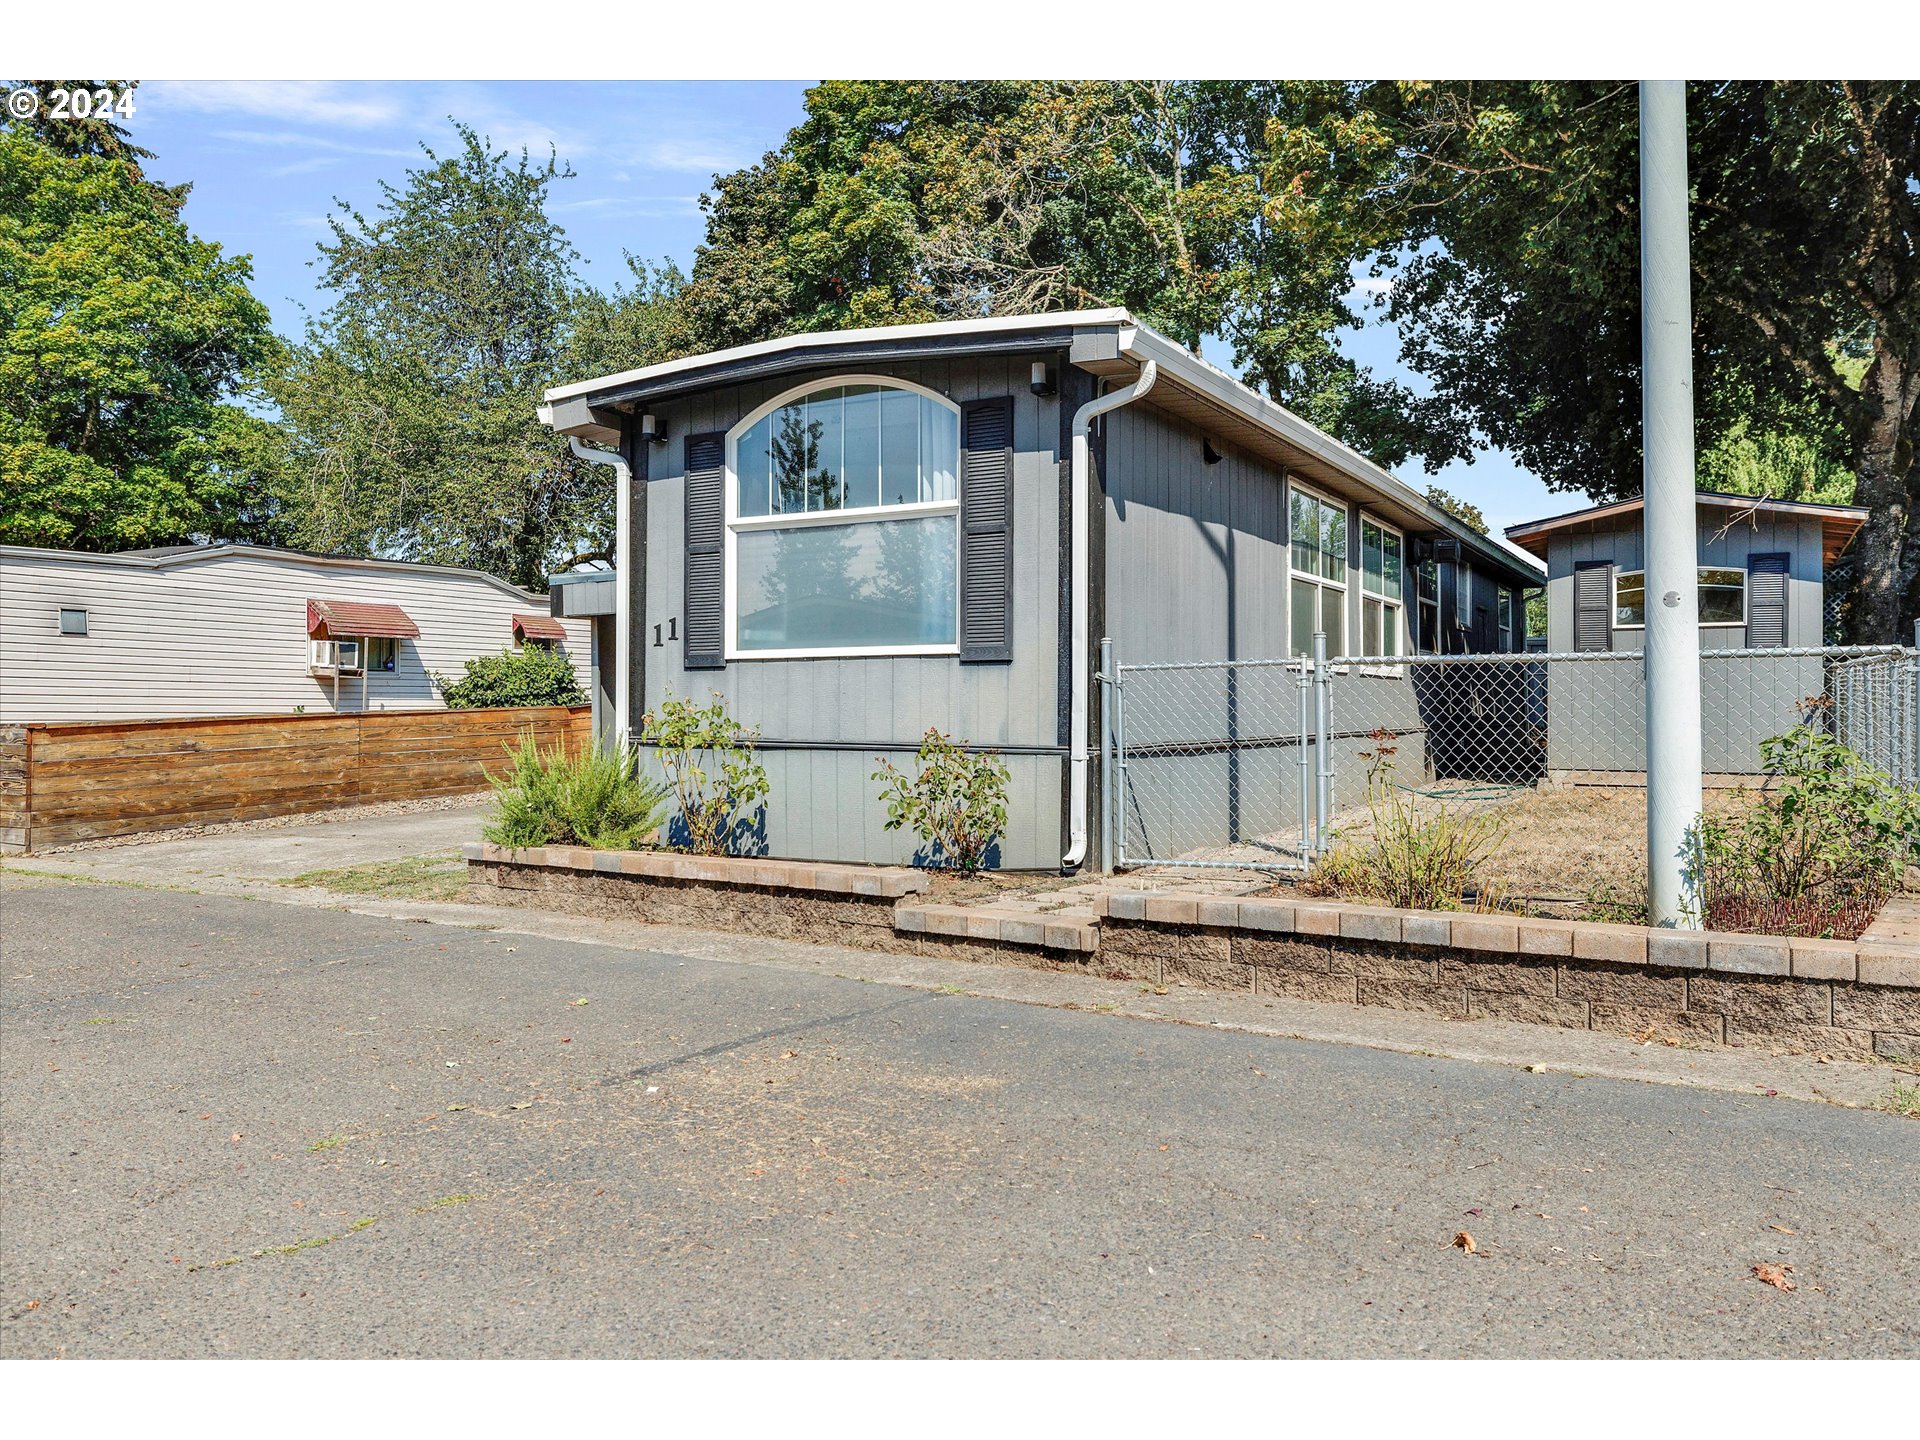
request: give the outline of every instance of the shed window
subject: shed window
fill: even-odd
[[[1499,651],[1504,654],[1513,650],[1513,595],[1509,590],[1502,588],[1497,593],[1499,637]]]
[[[955,652],[958,639],[959,410],[940,396],[900,382],[861,378],[789,394],[745,421],[730,437],[727,541],[731,653],[750,656]]]
[[[1699,622],[1702,626],[1743,626],[1746,622],[1746,572],[1739,569],[1701,566],[1698,570]],[[1645,571],[1616,571],[1614,591],[1614,624],[1616,628],[1642,628],[1645,623]]]
[[[58,624],[59,633],[63,635],[85,636],[89,633],[88,626],[88,611],[83,608],[61,608],[59,611]]]
[[[1397,656],[1400,652],[1403,603],[1403,535],[1369,517],[1361,517],[1363,587],[1362,592],[1362,653],[1369,656]]]
[[[1291,487],[1289,514],[1292,576],[1290,586],[1290,651],[1296,655],[1311,655],[1315,631],[1325,631],[1328,655],[1341,655],[1345,649],[1345,601],[1348,555],[1347,516],[1344,507],[1298,487]]]

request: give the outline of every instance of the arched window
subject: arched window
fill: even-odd
[[[850,377],[781,396],[743,421],[728,437],[729,654],[745,658],[857,653],[952,653],[957,650],[959,410],[931,391],[880,377]]]

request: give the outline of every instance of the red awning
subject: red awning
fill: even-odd
[[[516,642],[529,639],[560,642],[564,643],[568,638],[564,624],[558,619],[546,615],[515,613],[512,618],[512,626]]]
[[[416,638],[421,634],[417,625],[398,605],[308,598],[307,603],[307,624],[309,636],[315,638],[368,637]]]

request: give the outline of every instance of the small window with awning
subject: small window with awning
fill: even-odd
[[[418,638],[421,630],[400,606],[388,603],[333,600],[309,598],[306,603],[311,673],[334,676],[363,673],[370,641]]]
[[[515,645],[522,646],[530,645],[548,647],[564,644],[567,639],[566,627],[560,620],[549,615],[515,613],[512,617],[512,632]]]

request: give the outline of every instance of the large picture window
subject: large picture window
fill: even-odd
[[[959,411],[956,406],[929,391],[890,380],[860,377],[788,394],[751,416],[729,436],[728,541],[730,654],[747,657],[880,653],[955,653],[958,636]]]
[[[1698,567],[1699,622],[1701,626],[1743,626],[1746,622],[1746,571],[1734,568]],[[1616,571],[1614,586],[1614,628],[1643,628],[1645,623],[1645,571]]]
[[[1361,527],[1362,543],[1362,654],[1370,656],[1396,656],[1400,655],[1404,596],[1403,563],[1403,536],[1397,531],[1363,515]]]
[[[1311,655],[1315,631],[1325,631],[1328,655],[1341,655],[1346,649],[1344,626],[1348,546],[1346,509],[1304,489],[1290,488],[1291,579],[1290,584],[1290,650],[1293,655]]]

